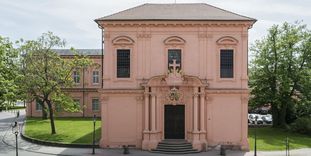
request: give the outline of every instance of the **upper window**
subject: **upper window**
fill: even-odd
[[[176,69],[180,70],[181,68],[181,50],[179,49],[169,49],[168,52],[168,69],[171,69],[169,70],[173,69],[173,66],[171,66],[174,62],[175,59],[176,61],[177,66]]]
[[[99,71],[93,71],[93,76],[92,80],[93,78],[93,83],[96,84],[100,83],[99,82]]]
[[[117,52],[117,78],[130,78],[130,50],[128,49],[118,49]]]
[[[99,111],[99,99],[95,98],[97,99],[92,99],[92,110],[95,111]]]
[[[233,50],[231,49],[223,49],[221,50],[220,51],[220,77],[223,78],[233,78],[234,70],[233,70],[234,65],[233,58]]]
[[[37,111],[41,111],[42,109],[41,101],[37,100],[36,101],[36,109]]]
[[[80,83],[80,73],[77,71],[73,71],[73,75],[74,83]]]

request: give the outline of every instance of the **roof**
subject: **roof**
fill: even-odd
[[[100,49],[75,49],[75,52],[76,50],[78,54],[87,55],[100,55],[102,54],[102,50]],[[53,51],[54,51],[60,55],[74,55],[73,51],[70,49],[53,49]]]
[[[111,15],[96,19],[95,21],[126,21],[157,20],[172,20],[177,21],[175,20],[198,21],[196,20],[203,21],[256,21],[256,19],[237,14],[217,7],[208,4],[202,3],[187,3],[165,4],[148,4],[148,3],[139,6],[122,11]]]

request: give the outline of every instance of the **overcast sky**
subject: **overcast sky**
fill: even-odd
[[[28,39],[35,39],[44,32],[51,31],[67,41],[67,47],[82,48],[100,48],[101,34],[100,30],[97,25],[93,20],[97,18],[101,17],[139,5],[146,3],[174,3],[175,0],[0,0],[0,35],[8,37],[13,41],[21,38]],[[236,13],[254,18],[258,20],[250,31],[250,45],[254,40],[262,38],[265,35],[268,28],[274,24],[279,24],[285,21],[293,23],[294,21],[301,20],[311,28],[311,0],[176,0],[179,3],[207,3]]]

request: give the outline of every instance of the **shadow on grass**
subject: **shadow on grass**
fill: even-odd
[[[273,128],[269,127],[264,127],[266,128],[257,128],[257,148],[260,150],[285,150],[285,141],[287,136],[289,139],[290,148],[292,149],[305,148],[311,147],[311,137],[309,136],[299,134],[284,130],[284,129]],[[249,136],[251,148],[253,148],[254,144],[254,137],[255,129],[250,127],[249,132]]]
[[[93,131],[79,138],[72,142],[73,143],[82,144],[80,143],[85,144],[92,144],[93,142]],[[99,141],[101,136],[101,128],[97,128],[95,131],[95,142],[96,144],[100,142]]]

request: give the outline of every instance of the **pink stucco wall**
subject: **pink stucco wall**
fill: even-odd
[[[134,145],[139,148],[148,149],[154,149],[158,142],[164,139],[164,105],[169,104],[165,97],[169,91],[170,85],[166,85],[163,81],[167,76],[167,49],[182,49],[182,69],[185,76],[183,83],[179,87],[184,97],[178,104],[185,105],[185,139],[191,142],[195,148],[200,150],[207,145],[228,144],[237,145],[244,149],[248,149],[247,132],[247,114],[248,92],[247,60],[248,30],[253,23],[248,21],[229,21],[225,22],[219,21],[139,21],[128,22],[124,21],[102,21],[98,23],[104,28],[105,51],[104,66],[104,87],[99,91],[102,95],[102,132],[101,147],[119,147],[125,144]],[[131,49],[131,78],[116,78],[116,49]],[[234,78],[220,78],[219,55],[221,49],[234,49]],[[147,110],[148,116],[145,116],[145,106]],[[198,125],[194,129],[194,123]],[[200,86],[202,91],[198,92]],[[152,91],[148,92],[150,87]]]

